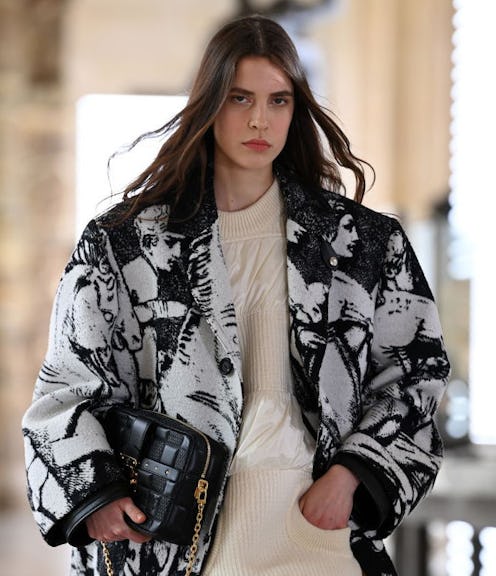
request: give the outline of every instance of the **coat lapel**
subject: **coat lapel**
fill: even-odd
[[[329,292],[334,271],[339,262],[330,245],[323,237],[332,234],[337,225],[332,215],[332,207],[317,195],[312,195],[293,182],[287,181],[283,176],[277,175],[285,202],[287,213],[287,251],[288,293],[290,320],[291,353],[302,366],[312,382],[318,383],[315,367],[319,365],[326,346]],[[180,225],[180,230],[190,240],[183,259],[195,304],[240,371],[240,354],[237,335],[236,319],[229,277],[221,246],[218,218],[213,191],[208,191],[197,214],[192,219]],[[309,338],[313,344],[308,345]]]
[[[212,330],[235,364],[236,369],[241,373],[240,359],[235,312],[231,290],[230,281],[222,250],[218,220],[218,216],[213,193],[209,192],[203,202],[199,212],[187,224],[182,226],[183,230],[190,239],[185,255],[186,272],[190,285],[192,296],[197,307],[206,320]]]
[[[303,369],[306,376],[311,383],[318,386],[319,368],[327,343],[328,301],[333,274],[338,261],[329,243],[325,241],[324,235],[331,234],[335,223],[331,216],[327,216],[330,211],[330,207],[317,198],[311,196],[295,183],[289,183],[280,177],[281,189],[286,203],[287,213],[287,234],[288,294],[290,318],[290,339],[291,355]]]

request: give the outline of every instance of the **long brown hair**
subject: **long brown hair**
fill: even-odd
[[[340,193],[344,188],[339,167],[351,170],[355,178],[355,200],[361,203],[366,187],[364,165],[369,165],[351,153],[349,140],[333,118],[330,112],[317,103],[310,89],[294,44],[281,26],[268,18],[255,15],[234,20],[222,27],[213,37],[207,46],[185,108],[163,127],[139,138],[134,144],[149,136],[168,136],[155,159],[124,191],[123,198],[128,207],[126,216],[135,214],[143,208],[156,202],[167,202],[176,213],[191,217],[199,206],[207,185],[208,164],[212,160],[214,147],[212,126],[231,88],[238,62],[246,56],[260,56],[266,58],[283,70],[292,82],[294,90],[295,106],[286,144],[276,161],[278,167],[302,184],[313,189],[323,186]],[[325,151],[319,133],[319,127],[327,140],[331,154]]]

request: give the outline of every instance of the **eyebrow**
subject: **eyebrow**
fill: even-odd
[[[248,96],[253,96],[254,92],[242,88],[236,87],[235,86],[230,89],[230,93],[235,92]],[[283,91],[278,91],[270,94],[270,96],[277,97],[290,96],[294,96],[294,95],[293,91],[287,90],[281,90]]]

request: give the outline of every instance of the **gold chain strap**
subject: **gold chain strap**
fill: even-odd
[[[105,542],[101,542],[102,547],[103,549],[104,559],[107,575],[108,576],[114,576],[114,573],[111,559],[108,547],[106,543]]]
[[[197,502],[198,509],[196,517],[196,521],[193,535],[188,557],[188,564],[186,569],[185,576],[191,576],[198,548],[199,534],[200,534],[203,518],[204,509],[207,501],[208,481],[204,479],[199,479],[194,495]],[[114,576],[113,568],[109,550],[107,545],[105,542],[101,542],[106,570],[108,576]]]
[[[185,576],[190,576],[193,568],[194,560],[195,562],[198,547],[199,535],[201,528],[203,517],[203,513],[207,498],[208,482],[204,479],[200,479],[199,481],[194,495],[197,502],[198,508],[192,541],[190,548],[188,560],[188,564],[186,569]]]

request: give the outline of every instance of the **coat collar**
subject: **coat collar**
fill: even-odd
[[[288,257],[288,294],[290,314],[302,322],[314,324],[313,329],[319,332],[326,323],[329,289],[335,266],[331,265],[332,249],[324,239],[338,225],[331,208],[340,198],[323,191],[311,191],[281,174],[277,174],[287,213]],[[198,211],[186,222],[172,224],[169,228],[186,236],[186,249],[184,254],[186,271],[195,303],[239,369],[240,365],[240,355],[236,329],[235,314],[228,273],[223,255],[213,187],[209,186],[206,191]],[[313,319],[306,313],[317,309],[321,312]]]
[[[333,214],[333,208],[344,201],[339,195],[321,189],[315,190],[310,190],[304,187],[280,170],[276,169],[275,176],[278,180],[286,207],[287,217],[307,232],[320,237],[333,232],[337,227],[337,222]],[[198,209],[191,219],[180,222],[169,222],[169,230],[183,234],[189,238],[199,237],[214,225],[218,218],[218,213],[214,194],[212,173],[208,178],[208,184]]]
[[[278,170],[276,173],[285,203],[288,220],[292,220],[300,227],[310,234],[315,235],[320,237],[328,233],[337,225],[332,216],[332,205],[339,197],[336,198],[328,192],[321,189],[315,190],[308,189]]]
[[[186,237],[192,239],[199,237],[212,227],[218,218],[218,213],[215,201],[213,185],[206,186],[206,188],[198,208],[192,217],[186,220],[180,221],[175,221],[171,219],[169,223],[169,230],[182,234]]]

